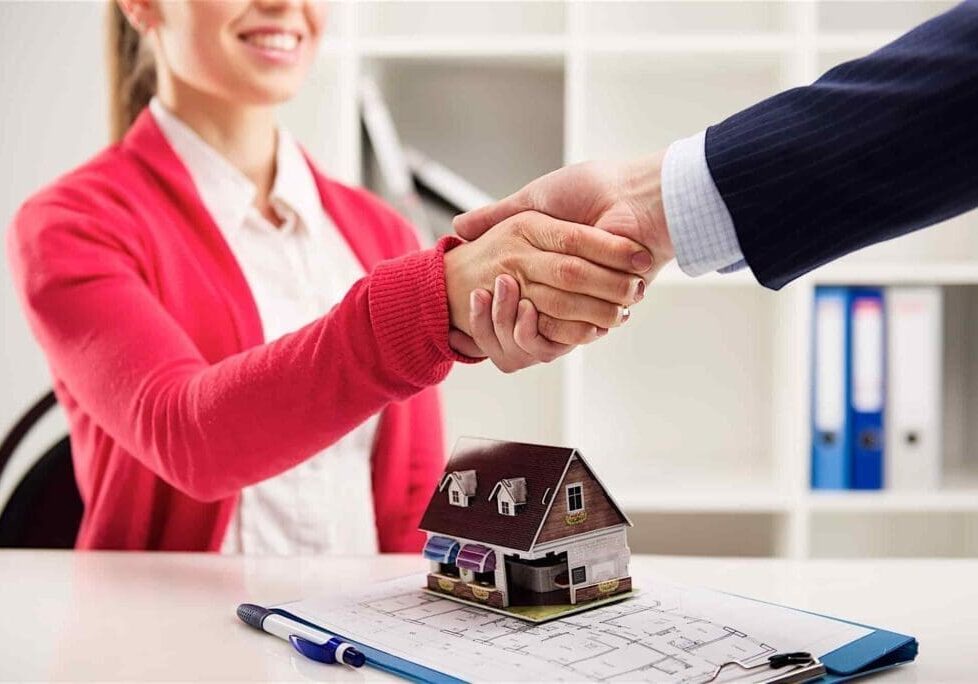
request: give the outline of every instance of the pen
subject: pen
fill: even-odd
[[[287,618],[271,610],[252,604],[240,604],[237,609],[237,615],[244,622],[250,626],[290,641],[296,650],[307,658],[326,663],[340,662],[355,668],[361,667],[366,661],[365,656],[350,644],[326,632]]]

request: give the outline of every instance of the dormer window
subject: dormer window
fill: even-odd
[[[493,488],[489,496],[490,502],[495,495],[497,502],[497,509],[500,515],[515,516],[526,503],[527,490],[525,478],[507,478],[499,481]]]
[[[439,492],[443,491],[447,488],[448,500],[451,505],[462,507],[468,507],[470,502],[470,498],[474,496],[477,488],[477,478],[475,470],[448,472],[442,480],[439,486]]]
[[[583,491],[583,485],[580,483],[575,483],[566,486],[567,512],[569,513],[573,513],[584,510]]]

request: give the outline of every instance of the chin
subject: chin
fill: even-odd
[[[247,87],[238,92],[238,96],[231,99],[247,102],[254,106],[272,106],[284,104],[294,98],[300,88],[301,84],[293,83],[286,83],[281,80],[270,84],[266,81],[250,83]]]

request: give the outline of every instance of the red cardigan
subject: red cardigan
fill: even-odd
[[[86,506],[76,547],[86,549],[218,550],[242,488],[281,473],[322,450],[371,415],[383,411],[372,455],[372,483],[380,548],[384,551],[417,550],[423,536],[415,529],[444,462],[439,401],[434,387],[460,358],[447,345],[449,325],[442,254],[451,241],[419,253],[410,227],[382,202],[365,191],[349,188],[315,173],[323,205],[368,273],[328,315],[270,344],[264,344],[258,311],[241,270],[196,192],[193,182],[146,110],[121,142],[35,195],[20,210],[7,237],[12,271],[33,331],[47,355],[58,398],[68,415],[77,480]]]

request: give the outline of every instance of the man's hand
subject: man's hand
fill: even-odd
[[[644,256],[636,253],[636,270],[649,280],[674,257],[673,246],[667,229],[661,194],[661,170],[664,151],[649,157],[622,164],[603,162],[587,162],[562,168],[531,182],[512,195],[492,204],[456,217],[454,226],[459,235],[468,240],[474,240],[494,226],[515,214],[529,210],[535,211],[566,221],[594,226],[616,235],[626,237],[646,247],[652,255],[653,264],[638,263]]]

